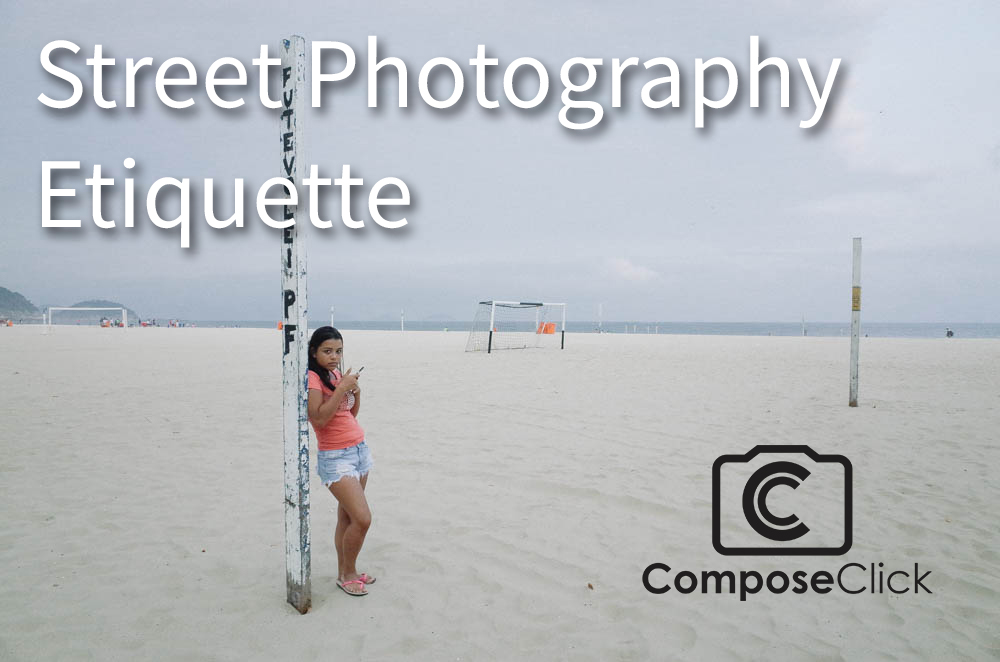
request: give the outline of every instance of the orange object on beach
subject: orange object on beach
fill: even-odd
[[[282,330],[283,328],[283,322],[279,321],[277,324],[277,328],[278,330]]]

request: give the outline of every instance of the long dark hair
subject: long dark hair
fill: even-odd
[[[308,369],[316,373],[324,385],[330,390],[334,390],[334,387],[330,381],[328,371],[320,366],[314,355],[323,343],[330,339],[344,341],[341,333],[335,328],[331,326],[324,326],[316,329],[312,335],[309,342],[308,357]]]

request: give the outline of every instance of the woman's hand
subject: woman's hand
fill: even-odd
[[[352,373],[350,367],[338,383],[336,388],[341,390],[345,393],[350,392],[360,392],[358,386],[358,376],[356,373]]]

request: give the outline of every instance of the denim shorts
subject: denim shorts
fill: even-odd
[[[328,487],[346,476],[351,476],[359,479],[370,472],[374,465],[370,450],[364,440],[359,444],[345,449],[318,451],[317,464],[317,471],[324,485]]]

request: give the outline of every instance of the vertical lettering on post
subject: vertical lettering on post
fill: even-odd
[[[282,421],[284,452],[285,526],[287,600],[301,613],[306,613],[311,605],[309,509],[309,446],[306,381],[307,365],[307,329],[306,255],[298,234],[297,218],[308,218],[308,196],[298,196],[299,204],[284,204],[284,219],[294,221],[289,227],[283,229],[281,237],[282,343],[283,406]],[[281,174],[297,189],[301,183],[299,168],[303,161],[302,147],[304,143],[298,102],[305,87],[305,40],[299,36],[293,36],[280,42],[283,105],[279,117],[279,150]]]

